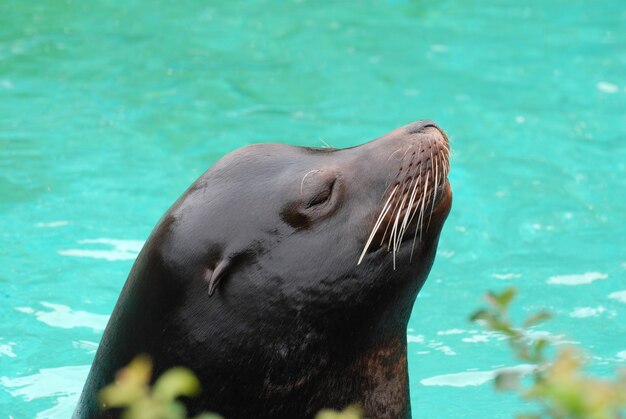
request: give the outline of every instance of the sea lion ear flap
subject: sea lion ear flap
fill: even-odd
[[[209,296],[212,296],[218,284],[224,275],[226,270],[229,264],[229,259],[227,258],[222,259],[216,264],[214,269],[209,269],[205,272],[204,276],[204,280],[209,284],[209,288],[208,292]]]

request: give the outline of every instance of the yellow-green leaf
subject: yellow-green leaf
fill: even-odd
[[[524,323],[524,327],[529,327],[540,323],[551,318],[552,317],[550,313],[545,311],[543,311],[532,315],[525,320]]]
[[[363,412],[361,408],[357,405],[351,405],[342,411],[337,411],[330,409],[324,409],[319,412],[315,417],[315,419],[359,419],[363,418]]]
[[[190,370],[182,367],[175,367],[165,372],[156,382],[154,386],[153,393],[155,397],[161,400],[172,400],[180,396],[192,397],[197,395],[201,389],[199,380],[196,377]]]
[[[519,387],[519,383],[521,374],[515,371],[502,371],[497,374],[495,378],[495,386],[497,390],[502,391],[506,391],[515,390]]]

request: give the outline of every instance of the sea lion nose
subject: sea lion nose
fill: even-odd
[[[448,143],[448,136],[434,121],[430,120],[421,120],[410,124],[406,126],[406,134],[434,134],[438,136],[443,143]]]
[[[430,127],[433,127],[440,131],[442,131],[440,127],[432,120],[421,120],[412,123],[406,126],[407,133],[412,134],[420,133]]]

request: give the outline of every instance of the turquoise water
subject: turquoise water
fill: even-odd
[[[413,311],[408,338],[412,408],[417,418],[508,418],[525,408],[514,395],[495,394],[489,380],[496,368],[518,365],[498,335],[484,333],[465,319],[480,304],[483,291],[514,285],[519,289],[518,316],[547,307],[557,318],[537,328],[560,341],[577,341],[595,354],[591,371],[605,376],[626,362],[626,4],[622,0],[580,1],[452,1],[270,2],[40,1],[0,0],[0,416],[18,418],[67,418],[72,411],[104,327],[136,254],[160,216],[193,180],[225,153],[250,143],[274,141],[303,145],[341,147],[355,145],[416,119],[432,118],[448,131],[454,151],[451,178],[455,202],[442,236],[437,261]]]

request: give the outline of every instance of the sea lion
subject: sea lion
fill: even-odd
[[[353,148],[342,149],[297,147],[279,144],[250,145],[226,155],[196,181],[159,221],[135,262],[104,333],[74,417],[118,417],[119,411],[98,412],[97,392],[114,379],[114,373],[141,352],[152,356],[156,375],[174,366],[187,366],[198,375],[204,389],[199,397],[185,401],[190,412],[215,411],[229,418],[311,418],[322,408],[340,409],[357,402],[369,418],[410,418],[406,344],[406,327],[416,297],[432,266],[440,232],[451,206],[451,190],[447,178],[449,170],[449,148],[447,135],[431,121],[419,121],[395,130],[375,140]]]

